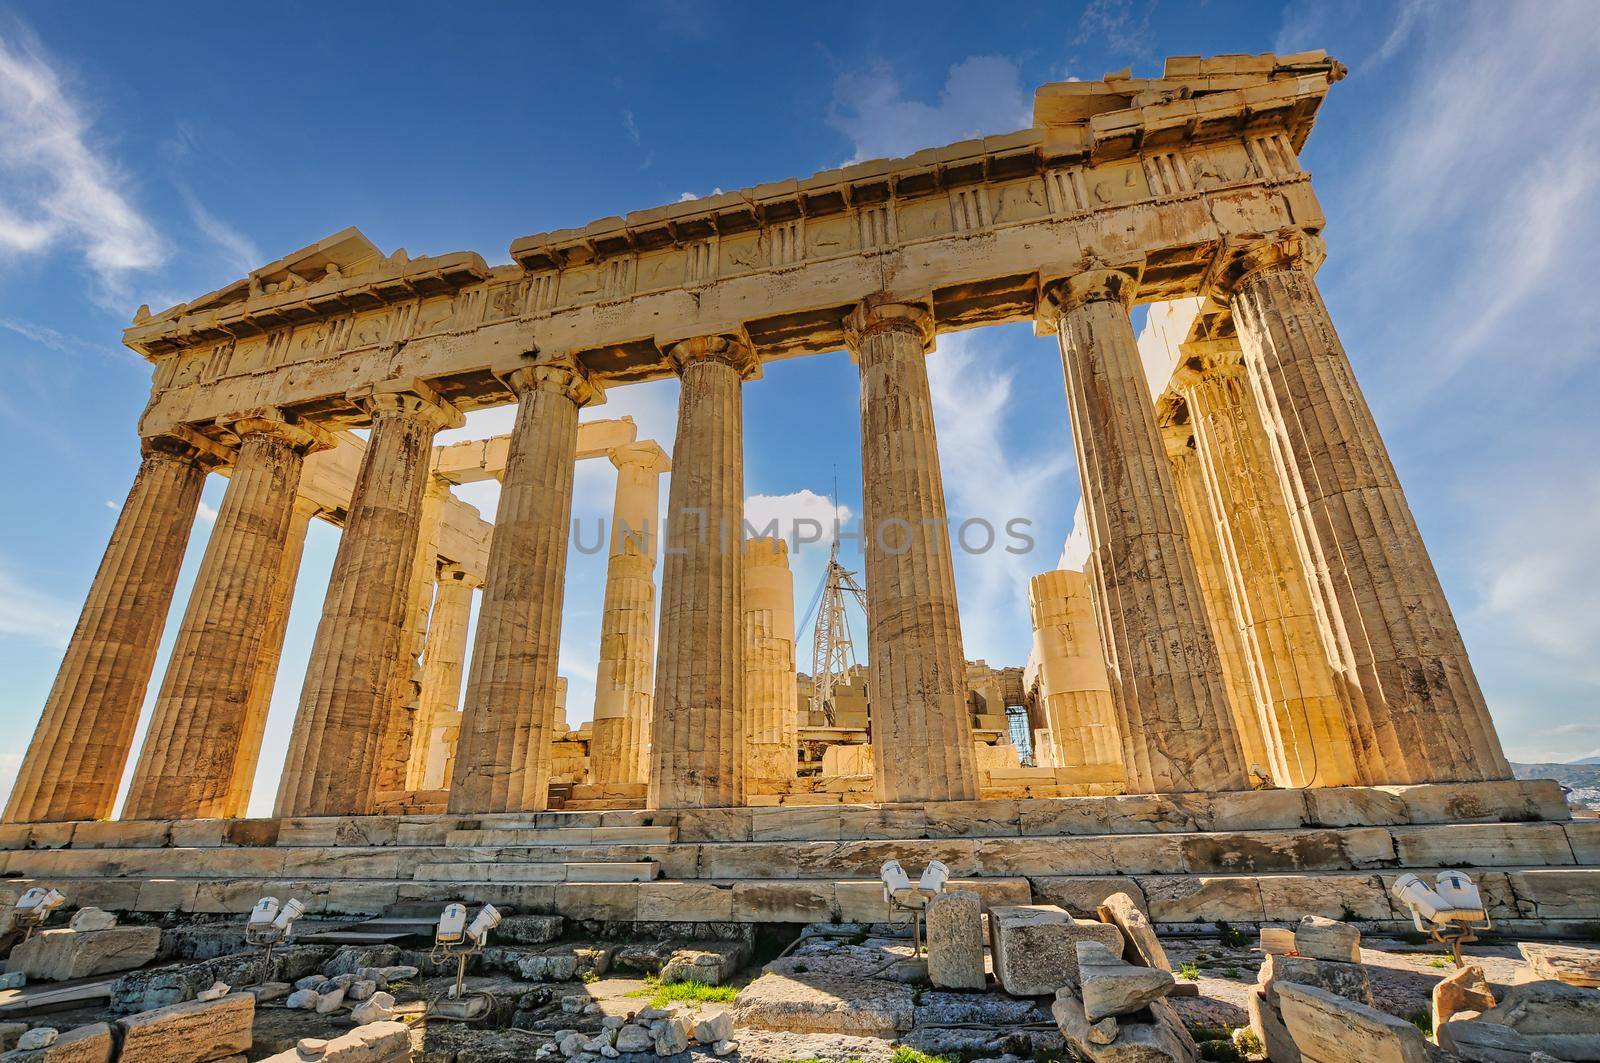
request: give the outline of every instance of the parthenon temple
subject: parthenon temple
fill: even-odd
[[[1448,866],[1486,858],[1457,820],[1489,821],[1520,855],[1568,840],[1552,785],[1514,782],[1450,606],[1317,282],[1325,219],[1299,155],[1341,64],[1317,53],[1168,59],[1163,76],[1042,85],[1029,128],[513,239],[504,266],[467,251],[411,258],[346,229],[183,305],[138,313],[123,342],[152,363],[153,391],[137,429],[142,458],[5,810],[13,875],[38,875],[34,850],[59,844],[145,853],[110,871],[53,871],[139,884],[115,903],[205,906],[205,886],[176,898],[149,883],[193,875],[147,854],[206,848],[210,880],[325,880],[322,904],[359,911],[438,890],[638,918],[848,918],[889,842],[930,847],[958,875],[1044,898],[1069,876],[1324,873],[1357,892],[1373,867]],[[942,334],[1020,320],[1056,340],[1081,491],[1079,524],[1060,563],[1025,588],[1035,636],[1009,671],[966,660],[927,366]],[[795,661],[794,586],[783,541],[746,537],[742,399],[770,362],[845,352],[859,369],[868,710],[828,723],[808,714]],[[617,468],[592,725],[569,729],[559,668],[575,462],[594,457]],[[342,528],[271,818],[246,819],[308,522]],[[676,376],[680,395],[671,455],[624,419],[579,419],[617,389]],[[204,481],[214,471],[228,482],[163,675],[154,666]],[[1129,850],[1128,816],[1157,831],[1254,833],[1259,846]],[[469,412],[510,403],[517,415],[508,436],[437,445]],[[395,847],[403,857],[381,874],[318,867],[339,846]],[[450,489],[492,477],[501,485],[492,524]],[[1051,840],[1078,833],[1112,839],[1093,859]],[[132,742],[151,683],[157,691],[141,749]],[[1017,758],[1006,722],[1022,715],[1027,758]],[[118,822],[110,820],[128,763],[132,777]],[[265,846],[278,863],[227,863]],[[584,880],[603,859],[625,870]],[[596,894],[594,880],[638,887]]]

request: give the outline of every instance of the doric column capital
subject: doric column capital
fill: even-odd
[[[1131,306],[1139,285],[1139,270],[1135,267],[1110,267],[1098,266],[1048,284],[1043,293],[1043,299],[1057,318],[1082,305],[1100,301],[1119,302],[1125,309]]]
[[[1268,272],[1292,269],[1314,274],[1326,257],[1325,242],[1321,236],[1298,228],[1285,228],[1274,233],[1233,239],[1225,246],[1213,265],[1207,287],[1217,300],[1225,303],[1253,277]]]
[[[1171,421],[1160,425],[1160,431],[1167,454],[1171,458],[1189,457],[1191,453],[1190,444],[1194,434],[1192,424],[1185,420],[1181,422]]]
[[[250,436],[263,436],[281,440],[288,446],[302,454],[333,448],[335,444],[333,437],[319,426],[302,420],[275,407],[260,407],[217,419],[217,425],[241,441]]]
[[[602,404],[605,397],[602,383],[574,359],[569,358],[553,362],[527,365],[512,371],[505,376],[505,382],[520,399],[529,391],[542,390],[562,395],[578,407]]]
[[[141,439],[141,454],[147,458],[158,456],[169,458],[198,466],[208,472],[220,466],[231,464],[236,456],[233,451],[188,426],[177,425]]]
[[[642,472],[658,474],[671,471],[671,460],[658,443],[653,440],[646,440],[613,448],[608,455],[616,469],[631,468],[637,469]]]
[[[422,419],[436,429],[459,428],[464,424],[464,416],[455,406],[444,399],[429,385],[419,378],[390,380],[354,389],[346,393],[346,399],[374,418],[382,414],[402,414]]]
[[[1204,379],[1242,376],[1244,372],[1242,350],[1236,337],[1220,339],[1206,339],[1190,341],[1179,345],[1179,352],[1183,359],[1174,375],[1174,382],[1187,387]]]
[[[680,376],[687,366],[696,362],[714,362],[728,365],[739,373],[741,380],[752,380],[761,375],[761,364],[758,357],[748,344],[736,336],[726,335],[710,335],[690,338],[673,344],[667,354]]]
[[[874,296],[860,302],[846,317],[844,323],[847,344],[852,354],[859,351],[863,341],[867,336],[896,331],[909,333],[917,336],[925,354],[932,352],[935,346],[935,325],[933,316],[925,306],[914,303],[894,301],[882,296]]]

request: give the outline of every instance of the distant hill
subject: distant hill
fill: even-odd
[[[1600,808],[1600,758],[1591,757],[1571,763],[1511,764],[1514,774],[1517,779],[1554,779],[1569,790],[1569,803],[1582,804],[1590,808]]]

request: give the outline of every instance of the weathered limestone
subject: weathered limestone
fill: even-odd
[[[661,809],[732,806],[744,800],[741,704],[743,695],[743,522],[744,516],[742,382],[759,374],[759,363],[740,340],[725,336],[705,336],[684,341],[672,348],[682,379],[668,508],[651,744],[649,805]]]
[[[1036,660],[1046,725],[1054,750],[1055,766],[1121,767],[1122,750],[1087,575],[1070,569],[1056,569],[1033,577],[1029,586],[1029,604],[1034,633],[1034,652],[1030,661]]]
[[[277,816],[362,813],[372,809],[379,753],[384,747],[406,619],[407,596],[413,571],[433,435],[442,428],[462,424],[463,416],[420,381],[390,383],[356,396],[374,420],[331,576],[275,805]]]
[[[1541,979],[1554,979],[1576,986],[1600,988],[1600,949],[1522,941],[1517,947],[1534,974]]]
[[[424,649],[421,718],[418,723],[411,767],[407,779],[407,789],[447,789],[448,781],[443,777],[447,764],[453,769],[453,742],[448,733],[459,727],[459,710],[473,593],[482,581],[456,566],[439,566]],[[452,747],[452,757],[440,757],[439,750],[448,742]],[[430,770],[437,764],[437,776]]]
[[[321,510],[320,504],[296,497],[291,515],[280,566],[268,606],[268,617],[262,639],[261,655],[248,697],[239,751],[234,758],[234,768],[228,796],[221,813],[223,818],[242,818],[248,811],[283,648],[292,603],[310,522]]]
[[[228,458],[227,453],[200,435],[186,430],[145,440],[141,465],[122,509],[8,801],[5,822],[44,822],[110,818],[207,472]]]
[[[928,976],[933,985],[940,988],[983,990],[987,985],[984,961],[984,948],[981,899],[977,893],[964,890],[951,890],[934,897],[927,904],[926,911]]]
[[[1237,339],[1187,343],[1180,348],[1186,359],[1173,378],[1183,394],[1194,431],[1195,449],[1206,487],[1205,496],[1243,634],[1245,656],[1265,713],[1272,777],[1284,786],[1335,786],[1361,783],[1348,731],[1340,678],[1334,673],[1328,625],[1318,613],[1268,439],[1245,374]]]
[[[261,1063],[307,1063],[308,1059],[323,1063],[408,1063],[412,1058],[410,1027],[405,1022],[384,1020],[366,1024],[327,1040],[310,1038],[302,1039],[297,1047],[265,1058]]]
[[[240,439],[239,451],[174,646],[122,813],[126,819],[214,818],[227,814],[236,798],[237,757],[251,751],[251,698],[260,672],[284,562],[296,494],[305,453],[333,445],[326,434],[267,408],[226,423],[224,427]]]
[[[31,979],[61,981],[138,968],[154,959],[160,943],[161,930],[156,927],[115,927],[108,929],[81,932],[66,928],[41,930],[12,949],[7,961],[7,972],[19,972]]]
[[[617,448],[609,455],[617,474],[603,612],[590,753],[591,776],[598,785],[647,782],[649,770],[646,757],[650,724],[655,648],[655,594],[654,571],[657,555],[660,475],[670,469],[670,461],[658,445],[649,441]]]
[[[996,979],[1007,993],[1017,996],[1036,996],[1051,993],[1064,986],[1077,987],[1079,979],[1076,945],[1080,940],[1097,941],[1120,954],[1123,944],[1121,933],[1114,925],[1090,920],[1079,920],[1055,905],[992,906],[989,913],[991,959]]]
[[[426,725],[423,692],[425,676],[421,662],[437,578],[440,526],[447,501],[452,497],[447,482],[431,474],[426,481],[420,508],[414,560],[406,593],[406,615],[401,641],[401,656],[395,671],[395,682],[383,746],[379,749],[373,784],[374,794],[392,794],[404,791],[425,763],[430,733]]]
[[[1305,569],[1316,574],[1316,590],[1335,629],[1341,667],[1359,683],[1352,737],[1364,780],[1387,783],[1503,779],[1511,775],[1456,625],[1376,425],[1311,275],[1322,254],[1321,238],[1294,231],[1247,248],[1228,269],[1221,289],[1229,296],[1251,384],[1271,440],[1275,464],[1293,513]]]
[[[1428,1049],[1421,1031],[1411,1023],[1318,988],[1284,982],[1278,988],[1284,1024],[1304,1063],[1347,1063],[1351,1060],[1360,1060],[1364,1063],[1427,1063]]]
[[[1170,469],[1158,431],[1127,310],[1138,281],[1132,274],[1114,269],[1089,269],[1054,286],[1047,292],[1061,347],[1091,546],[1090,569],[1130,789],[1144,793],[1245,789],[1248,781]]]
[[[116,1051],[110,1026],[103,1022],[82,1026],[59,1033],[52,1027],[36,1027],[20,1035],[14,1050],[0,1057],[11,1063],[110,1063]]]
[[[1105,1018],[1139,1011],[1154,1001],[1166,997],[1176,985],[1172,972],[1163,969],[1129,964],[1103,942],[1091,940],[1079,940],[1075,944],[1081,998],[1087,1021],[1093,1023]]]
[[[1348,923],[1342,921],[1314,915],[1307,915],[1301,919],[1295,930],[1295,948],[1301,956],[1352,964],[1360,964],[1360,931]]]
[[[796,682],[793,577],[789,567],[787,544],[780,538],[752,538],[744,541],[744,693],[745,777],[747,793],[773,793],[786,791],[795,777],[798,728],[798,688]]]
[[[1435,984],[1430,995],[1432,1026],[1436,1032],[1458,1012],[1467,1011],[1480,1014],[1495,1008],[1496,1000],[1480,967],[1469,963],[1460,967],[1453,973]]]
[[[211,1000],[195,1000],[123,1017],[118,1020],[121,1048],[119,1060],[128,1063],[206,1063],[239,1055],[250,1050],[256,998],[248,992],[236,992]]]
[[[1235,598],[1226,575],[1215,525],[1212,521],[1191,425],[1185,423],[1162,423],[1161,432],[1169,460],[1210,629],[1216,644],[1227,697],[1248,776],[1254,785],[1274,782],[1262,721],[1263,707],[1247,661]]]
[[[579,408],[601,398],[585,373],[570,364],[546,364],[517,369],[507,380],[518,396],[518,410],[495,521],[449,801],[451,812],[488,812],[544,809],[547,802],[552,727],[556,706],[560,629]]]
[[[952,556],[926,363],[933,346],[933,319],[922,307],[869,300],[859,305],[847,322],[847,342],[860,370],[863,479],[863,523],[876,797],[885,802],[968,800],[978,796]]]

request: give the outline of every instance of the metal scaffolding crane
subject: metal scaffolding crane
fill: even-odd
[[[853,574],[840,563],[838,541],[836,535],[822,585],[820,607],[817,612],[813,641],[813,687],[810,709],[822,713],[830,725],[835,722],[833,690],[857,662],[848,616],[845,609],[846,595],[852,596],[864,615],[866,611],[865,592]]]

